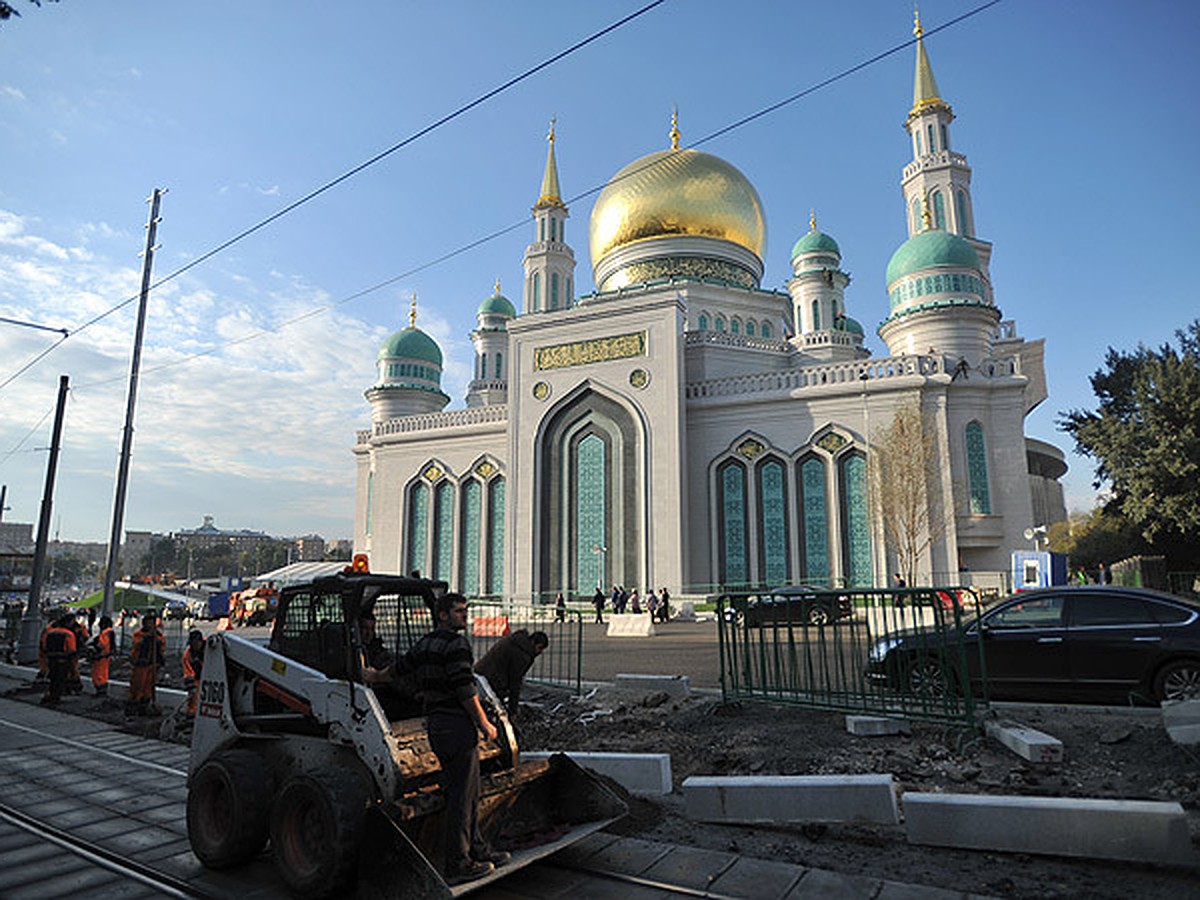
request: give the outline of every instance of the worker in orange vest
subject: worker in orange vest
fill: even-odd
[[[189,632],[188,639],[188,644],[182,656],[182,665],[185,687],[188,692],[186,710],[189,715],[196,713],[198,692],[198,683],[202,672],[205,646],[204,637],[199,630],[194,629]]]
[[[43,634],[41,645],[47,659],[49,683],[48,691],[43,697],[40,703],[56,707],[61,701],[71,665],[75,657],[77,647],[75,634],[70,625],[71,616],[61,616]]]
[[[106,615],[101,617],[99,623],[100,631],[92,641],[91,670],[91,677],[95,690],[96,697],[106,697],[109,679],[110,662],[115,646],[115,638],[112,618]]]
[[[130,692],[127,713],[135,715],[148,715],[152,712],[157,674],[160,667],[165,664],[165,639],[158,629],[157,615],[152,611],[147,611],[142,618],[142,626],[133,636],[130,654],[132,668],[130,678]]]

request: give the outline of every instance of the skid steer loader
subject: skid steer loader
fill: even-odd
[[[364,654],[357,622],[366,614],[374,615],[378,637],[396,660],[433,627],[433,602],[447,588],[444,582],[350,571],[283,589],[267,647],[225,631],[208,638],[192,737],[187,802],[188,835],[195,854],[207,868],[226,868],[247,862],[270,842],[278,871],[293,893],[303,897],[424,898],[459,896],[552,853],[622,817],[626,805],[597,779],[560,754],[545,762],[521,763],[513,727],[484,680],[479,681],[482,702],[498,733],[497,740],[480,745],[482,781],[480,828],[494,848],[512,852],[512,861],[485,878],[450,888],[443,878],[443,798],[438,760],[430,748],[421,706],[399,665],[390,684],[363,684]]]

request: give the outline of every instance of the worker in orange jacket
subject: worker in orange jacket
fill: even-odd
[[[75,634],[70,625],[71,616],[62,616],[44,631],[40,645],[46,656],[48,668],[49,687],[41,702],[46,705],[57,706],[61,701],[66,684],[71,664],[75,657],[77,647]]]
[[[151,713],[155,697],[155,685],[159,668],[165,664],[165,638],[158,630],[158,617],[153,611],[147,611],[142,618],[142,626],[133,636],[130,654],[132,667],[130,679],[130,694],[127,713],[138,715],[147,715]]]
[[[111,616],[101,616],[99,623],[99,632],[92,642],[93,654],[91,658],[91,677],[94,687],[96,696],[103,697],[107,695],[111,659],[115,646],[115,636]]]
[[[202,673],[205,646],[204,637],[199,630],[194,629],[189,632],[188,639],[188,644],[182,656],[182,665],[185,687],[188,692],[186,710],[189,715],[196,713],[198,693],[198,683]]]

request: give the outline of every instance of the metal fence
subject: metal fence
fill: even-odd
[[[1177,596],[1193,600],[1200,601],[1200,572],[1171,572],[1167,574],[1168,582],[1168,591]]]
[[[981,645],[964,640],[964,629],[980,614],[980,597],[968,587],[890,589],[886,590],[821,591],[777,589],[770,593],[723,593],[717,604],[722,690],[726,699],[762,699],[827,710],[915,719],[974,726],[981,709],[987,706],[986,675]]]
[[[526,677],[526,681],[568,689],[579,695],[582,690],[582,656],[583,638],[582,615],[578,610],[568,608],[559,615],[553,605],[523,605],[505,601],[484,599],[470,601],[470,619],[468,630],[476,660],[480,659],[504,635],[524,628],[527,632],[543,631],[549,636],[549,646],[537,659]]]

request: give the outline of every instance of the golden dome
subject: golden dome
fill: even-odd
[[[765,243],[765,220],[761,201],[754,187],[734,166],[714,156],[696,150],[674,149],[649,154],[622,168],[603,189],[591,214],[589,242],[593,268],[614,249],[648,239],[678,236],[697,236],[726,240],[747,249],[761,259]]]

